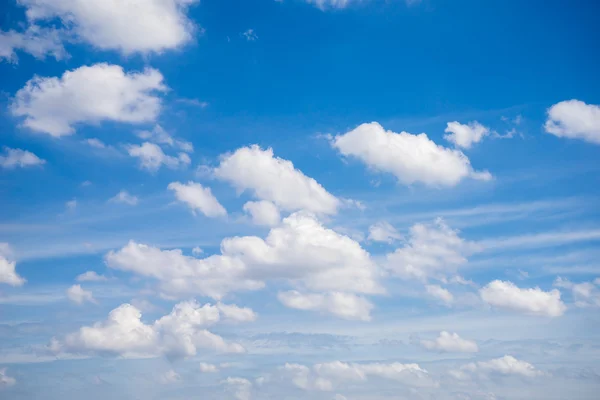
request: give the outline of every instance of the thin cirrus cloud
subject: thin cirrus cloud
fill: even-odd
[[[397,133],[385,129],[377,122],[363,124],[348,132],[331,138],[331,145],[344,156],[358,159],[373,170],[393,174],[400,183],[408,185],[419,183],[429,186],[440,187],[450,187],[455,186],[467,178],[486,181],[492,179],[492,175],[486,171],[477,171],[473,169],[467,156],[458,150],[446,148],[435,143],[427,137],[426,133],[415,135],[405,132]]]
[[[573,139],[578,139],[595,144],[600,144],[600,106],[592,104],[588,104],[582,101],[573,99],[574,100],[563,101],[553,105],[547,110],[547,119],[544,126],[546,132],[555,136]]]
[[[30,54],[36,58],[42,60],[48,57],[53,57],[58,61],[67,58],[68,56],[62,42],[63,40],[61,32],[57,30],[31,25],[23,32],[12,30],[4,32],[0,31],[0,61],[4,60],[13,63],[18,63],[17,51],[23,51]]]
[[[135,124],[154,121],[161,110],[161,100],[156,94],[166,90],[161,72],[148,67],[143,72],[125,72],[121,66],[102,63],[89,66],[83,66],[65,73],[60,77],[44,77],[36,76],[29,80],[16,94],[9,108],[14,116],[24,118],[23,126],[37,132],[44,133],[57,137],[74,134],[76,124],[96,124],[107,121]]]

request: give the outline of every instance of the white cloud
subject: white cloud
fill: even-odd
[[[438,285],[426,285],[426,292],[431,296],[439,300],[447,305],[451,305],[454,301],[454,297],[451,292],[444,288]]]
[[[135,357],[164,356],[175,358],[194,356],[202,349],[208,349],[223,352],[239,353],[244,351],[243,347],[236,343],[229,343],[219,336],[207,331],[206,327],[216,324],[221,317],[218,308],[209,304],[201,306],[195,301],[187,301],[176,304],[170,314],[164,316],[150,324],[145,324],[141,319],[141,311],[129,304],[123,304],[110,312],[107,320],[83,327],[77,331],[68,335],[61,341],[54,339],[49,348],[57,353],[112,355],[127,357]]]
[[[138,199],[137,197],[130,194],[126,191],[125,190],[121,190],[120,192],[109,200],[110,202],[121,203],[134,206],[138,204]]]
[[[90,138],[88,139],[84,139],[86,140],[82,141],[91,147],[99,149],[105,149],[108,147],[105,143],[100,140],[96,138]]]
[[[408,185],[419,182],[431,186],[454,186],[464,179],[469,178],[481,180],[491,180],[491,176],[488,171],[479,172],[472,169],[469,159],[462,152],[437,145],[424,134],[415,135],[405,132],[398,133],[387,131],[377,122],[363,124],[345,134],[336,136],[332,140],[332,146],[338,150],[344,156],[357,158],[374,170],[390,173],[396,176],[399,182]]]
[[[251,322],[257,320],[257,315],[252,309],[245,307],[239,307],[235,305],[227,305],[222,303],[218,303],[217,306],[220,312],[225,318],[227,320],[235,322]]]
[[[12,386],[16,384],[16,379],[12,377],[11,377],[6,374],[7,368],[0,368],[0,389],[5,388]]]
[[[410,229],[409,236],[405,245],[386,256],[386,268],[396,275],[405,279],[417,279],[424,280],[429,277],[443,278],[448,274],[455,273],[457,269],[467,263],[466,257],[481,249],[477,244],[463,239],[459,235],[459,231],[451,229],[442,219],[438,219],[432,224],[415,224]]]
[[[177,148],[185,152],[192,153],[194,150],[192,143],[180,140],[174,138],[159,125],[155,125],[152,130],[144,130],[136,132],[136,136],[142,139],[159,144],[165,144],[169,146]]]
[[[157,116],[161,107],[161,99],[155,96],[155,92],[166,91],[161,73],[154,69],[148,68],[141,72],[126,73],[121,66],[102,63],[89,66],[83,66],[74,70],[65,72],[61,77],[42,77],[36,76],[27,82],[25,86],[17,92],[10,107],[13,115],[25,118],[23,125],[35,131],[49,134],[55,137],[73,134],[75,131],[74,124],[97,124],[103,121],[130,123],[152,122]]]
[[[179,382],[182,380],[180,375],[178,374],[173,370],[170,370],[160,376],[159,381],[163,384],[171,384]]]
[[[302,172],[295,168],[292,162],[280,158],[274,157],[272,149],[263,150],[256,145],[248,147],[243,147],[230,154],[223,155],[220,164],[214,171],[215,176],[230,183],[240,191],[250,190],[256,198],[272,202],[280,208],[287,211],[306,210],[322,214],[335,214],[341,202],[328,192],[315,180],[306,176]]]
[[[242,33],[242,34],[248,42],[249,41],[254,41],[258,40],[258,36],[256,34],[253,29],[249,29]]]
[[[323,10],[328,9],[342,9],[348,6],[353,0],[306,0],[307,2],[308,3],[313,4],[317,7]]]
[[[41,159],[34,154],[28,151],[20,149],[16,149],[4,147],[4,154],[0,154],[0,167],[8,169],[13,169],[19,167],[24,168],[26,167],[42,165],[46,163],[46,161]]]
[[[398,240],[402,240],[402,235],[398,233],[396,229],[389,223],[385,221],[380,221],[370,226],[369,229],[368,240],[379,242],[384,242],[390,244]]]
[[[457,352],[472,353],[480,351],[476,342],[462,338],[456,333],[450,333],[443,330],[435,340],[422,340],[421,345],[427,349],[448,352]]]
[[[85,271],[87,272],[81,274],[76,277],[77,282],[101,282],[106,281],[109,279],[108,278],[102,275],[97,274],[95,271]]]
[[[188,8],[200,0],[172,0],[124,2],[120,0],[19,0],[20,4],[27,7],[27,16],[30,21],[61,19],[74,36],[100,49],[114,49],[126,54],[137,52],[160,52],[178,47],[190,41],[197,29],[192,21],[186,15]]]
[[[21,286],[27,281],[16,273],[16,262],[11,260],[12,256],[12,252],[9,245],[5,243],[0,242],[0,284],[4,283],[13,286]]]
[[[200,363],[199,368],[201,373],[215,373],[219,372],[219,368],[215,365],[206,363]]]
[[[226,385],[230,391],[232,391],[234,396],[236,400],[250,400],[251,398],[252,383],[248,380],[244,378],[233,377],[229,377],[221,383]]]
[[[448,134],[443,137],[455,145],[455,146],[467,149],[471,148],[474,143],[478,143],[486,136],[490,134],[490,130],[476,121],[470,122],[467,124],[462,124],[456,121],[448,122],[445,131]]]
[[[177,199],[181,202],[185,203],[194,212],[197,210],[209,217],[215,217],[226,216],[227,212],[212,193],[211,189],[207,187],[203,187],[200,183],[189,181],[186,185],[179,182],[173,182],[168,185],[168,189],[173,191]]]
[[[494,280],[480,290],[480,297],[487,303],[492,306],[521,312],[529,314],[539,315],[553,317],[561,316],[565,311],[566,307],[562,301],[560,292],[556,289],[546,292],[538,288],[521,289],[511,282],[498,280]]]
[[[76,209],[78,204],[76,199],[74,199],[67,201],[65,204],[66,209],[72,211]]]
[[[369,254],[355,241],[330,229],[325,228],[314,216],[304,213],[295,213],[284,219],[280,225],[272,229],[265,239],[253,236],[226,238],[221,243],[221,254],[201,259],[183,255],[181,250],[163,250],[132,242],[120,250],[106,254],[106,262],[111,267],[158,279],[164,292],[177,296],[199,294],[219,299],[229,292],[243,290],[255,290],[263,288],[267,279],[283,280],[300,289],[315,292],[339,291],[346,293],[375,294],[384,292],[378,281],[379,273]]]
[[[177,157],[166,155],[158,145],[149,142],[145,142],[140,145],[129,145],[127,148],[129,155],[136,158],[139,158],[141,168],[146,169],[152,172],[159,170],[162,165],[164,165],[169,168],[174,169],[187,166],[191,164],[191,158],[185,153],[179,153]]]
[[[531,364],[527,362],[519,360],[509,355],[505,355],[505,356],[487,361],[474,362],[462,366],[458,374],[452,374],[456,377],[465,377],[464,373],[475,373],[485,375],[489,374],[510,375],[515,375],[528,378],[532,378],[543,375],[545,374],[538,370]],[[460,374],[461,371],[464,374]]]
[[[596,144],[600,144],[600,106],[586,103],[578,100],[570,100],[556,103],[547,110],[548,116],[545,126],[546,132],[559,137],[564,137],[574,139],[579,139]]]
[[[596,286],[600,284],[600,280],[598,278],[593,282],[588,282],[574,283],[566,279],[558,277],[553,284],[556,287],[567,289],[571,291],[576,306],[584,308],[587,307],[600,307],[600,289]]]
[[[356,384],[367,381],[371,376],[394,381],[410,386],[436,386],[435,382],[431,379],[427,371],[421,368],[416,364],[386,363],[379,363],[351,364],[338,361],[325,363],[316,364],[311,368],[298,364],[285,364],[280,370],[284,377],[290,379],[293,385],[304,390],[315,391],[331,391],[344,384]]]
[[[196,256],[203,254],[204,251],[199,247],[198,248],[197,246],[192,249],[192,254]]]
[[[278,225],[281,219],[279,210],[276,205],[269,201],[262,200],[260,201],[250,201],[244,204],[243,210],[250,215],[252,222],[257,225],[272,226]]]
[[[38,59],[42,59],[51,56],[58,60],[64,59],[68,56],[62,44],[61,31],[53,29],[42,28],[34,25],[30,25],[25,32],[19,32],[12,30],[6,32],[0,31],[0,60],[4,59],[13,63],[17,63],[18,59],[16,52],[18,50],[28,53]]]
[[[368,321],[371,319],[370,314],[373,306],[369,301],[362,297],[351,294],[339,292],[331,292],[323,294],[305,294],[292,290],[293,291],[282,292],[278,294],[278,298],[286,307],[304,310],[311,310],[329,313],[344,319]]]
[[[91,291],[84,290],[79,284],[76,284],[67,289],[66,293],[69,300],[75,303],[80,304],[87,302],[95,303],[96,302]]]

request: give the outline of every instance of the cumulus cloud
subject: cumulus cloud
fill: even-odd
[[[399,182],[408,185],[419,182],[431,186],[454,186],[464,179],[469,178],[481,180],[488,180],[492,178],[490,173],[486,171],[480,172],[473,169],[467,156],[458,150],[445,148],[436,144],[428,138],[426,134],[415,135],[405,132],[398,133],[387,131],[377,122],[363,124],[351,131],[334,137],[330,144],[344,156],[357,158],[373,170],[390,173],[396,176]]]
[[[0,60],[4,59],[9,62],[17,63],[18,59],[16,52],[23,51],[30,54],[37,59],[44,59],[51,56],[58,60],[66,59],[67,55],[62,43],[61,31],[54,29],[49,29],[31,25],[23,32],[19,32],[12,30],[5,32],[0,30]]]
[[[471,148],[473,144],[478,143],[486,136],[490,134],[490,130],[476,121],[470,122],[467,124],[462,124],[456,121],[448,122],[445,131],[448,134],[443,137],[456,146],[467,149]]]
[[[478,352],[479,350],[477,343],[473,341],[461,338],[457,333],[450,333],[446,331],[442,331],[436,339],[432,340],[423,340],[420,342],[423,347],[430,350],[434,350],[446,352],[458,352],[471,353]]]
[[[20,149],[15,149],[7,147],[3,147],[3,154],[0,154],[0,167],[8,169],[23,168],[33,166],[43,165],[46,161],[41,159],[34,154],[28,151]]]
[[[239,307],[235,305],[227,305],[222,303],[218,303],[217,306],[218,309],[225,319],[234,322],[251,322],[257,320],[257,315],[252,309],[245,307]]]
[[[0,368],[0,389],[2,388],[6,388],[12,386],[16,384],[16,379],[7,375],[7,368]]]
[[[221,254],[201,259],[183,255],[181,250],[164,250],[133,242],[115,252],[109,252],[106,256],[106,262],[110,267],[157,279],[160,283],[161,290],[175,296],[200,294],[218,299],[231,292],[243,290],[255,290],[263,288],[266,280],[282,280],[295,287],[312,292],[336,292],[366,294],[382,293],[383,289],[378,282],[378,271],[369,254],[354,240],[325,227],[312,215],[301,212],[286,217],[279,226],[272,228],[265,239],[253,236],[226,238],[221,242]]]
[[[520,376],[528,378],[532,378],[544,375],[542,371],[537,370],[532,364],[515,358],[509,355],[505,355],[505,356],[487,361],[483,361],[470,363],[463,366],[457,371],[451,371],[451,373],[455,378],[462,379],[468,378],[470,374],[477,374],[481,376],[485,376],[491,374],[503,375],[507,376],[509,375]]]
[[[97,274],[95,271],[85,271],[87,272],[81,274],[76,277],[77,282],[101,282],[106,281],[109,279],[108,278],[102,275]]]
[[[83,66],[74,70],[65,72],[61,77],[42,77],[36,76],[27,82],[25,86],[17,92],[10,107],[13,116],[24,117],[23,125],[31,130],[49,134],[56,137],[74,134],[76,124],[97,124],[103,121],[110,121],[128,123],[152,122],[157,116],[161,107],[161,99],[154,94],[166,90],[161,73],[155,69],[147,68],[142,72],[125,72],[121,66],[102,63],[89,66]]]
[[[271,148],[263,150],[257,145],[243,147],[230,154],[222,156],[220,164],[214,171],[214,175],[218,178],[229,182],[239,191],[250,191],[258,199],[270,201],[281,209],[288,211],[305,210],[321,214],[335,214],[341,202],[328,192],[315,180],[303,174],[300,170],[296,169],[291,161],[275,157]]]
[[[16,273],[16,262],[12,260],[12,252],[10,247],[8,243],[4,243],[0,242],[0,284],[4,283],[13,286],[21,286],[27,281]]]
[[[444,288],[438,285],[426,285],[426,290],[427,294],[436,299],[440,301],[446,305],[451,305],[454,301],[454,297],[451,292]]]
[[[597,279],[593,282],[586,282],[574,283],[567,279],[559,277],[555,280],[553,286],[570,290],[571,290],[572,295],[576,306],[584,308],[587,307],[600,307],[600,291],[598,287],[600,284],[600,279]]]
[[[77,331],[68,335],[61,340],[53,339],[50,345],[50,349],[57,353],[112,355],[126,357],[149,357],[162,355],[172,358],[178,358],[194,356],[202,349],[223,352],[237,353],[245,351],[240,344],[227,342],[223,338],[208,331],[206,327],[216,324],[220,319],[220,312],[218,308],[209,304],[201,306],[194,300],[176,304],[170,314],[164,316],[150,324],[142,323],[140,310],[129,304],[123,304],[110,312],[107,319],[90,326],[84,326]]]
[[[118,50],[125,54],[155,52],[176,48],[190,41],[197,28],[186,14],[190,6],[200,1],[198,0],[173,0],[125,2],[118,0],[19,0],[20,4],[26,7],[26,15],[30,22],[54,20],[58,18],[64,22],[65,26],[76,39],[84,41],[100,49]]]
[[[203,187],[200,183],[190,181],[186,184],[178,182],[173,182],[168,185],[168,189],[174,192],[177,199],[181,202],[185,203],[193,212],[198,211],[209,217],[218,217],[227,215],[227,212],[212,193],[211,189],[207,187]]]
[[[218,366],[212,364],[204,363],[200,363],[199,368],[200,372],[205,373],[215,373],[219,372],[219,370]]]
[[[396,229],[389,223],[385,221],[380,221],[370,226],[369,229],[368,240],[378,242],[382,242],[390,244],[398,240],[402,240],[402,235],[398,233]]]
[[[417,279],[424,280],[429,277],[443,278],[448,274],[453,274],[460,267],[467,263],[468,256],[481,249],[476,243],[465,240],[459,236],[459,231],[451,229],[442,219],[438,219],[431,224],[418,223],[412,226],[409,233],[406,244],[402,247],[387,255],[385,265],[393,274],[405,279]]]
[[[269,201],[262,200],[260,201],[250,201],[244,204],[243,209],[250,217],[253,223],[257,225],[270,226],[275,226],[280,222],[281,218],[279,210],[276,205]]]
[[[110,202],[121,203],[134,206],[138,204],[138,198],[135,196],[130,194],[125,190],[121,190],[120,192],[109,200]]]
[[[159,125],[155,125],[152,130],[144,130],[136,132],[136,136],[144,140],[155,143],[167,145],[178,149],[185,152],[192,153],[194,150],[192,143],[176,139],[172,136]]]
[[[229,377],[222,382],[233,394],[236,400],[250,400],[251,398],[252,383],[248,380],[244,378],[233,377]]]
[[[556,289],[546,292],[537,287],[536,288],[522,289],[518,287],[513,283],[508,281],[494,280],[480,290],[480,297],[487,303],[492,306],[535,315],[554,317],[561,316],[567,308],[561,300],[561,293]]]
[[[331,391],[345,384],[351,383],[355,384],[368,381],[371,376],[394,381],[410,386],[423,387],[436,385],[427,372],[417,364],[385,363],[368,363],[362,364],[334,361],[326,363],[315,364],[312,368],[298,364],[286,364],[279,369],[284,377],[291,380],[292,384],[300,389],[312,391]]]
[[[277,295],[279,299],[286,307],[304,310],[311,310],[329,313],[344,319],[368,321],[371,319],[370,314],[373,306],[369,301],[362,297],[353,294],[338,292],[332,292],[321,294],[312,293],[306,294],[293,290],[292,291],[282,292]]]
[[[586,103],[578,100],[570,100],[557,103],[550,107],[547,111],[548,116],[545,125],[546,132],[556,136],[574,139],[580,139],[595,144],[600,144],[600,106]]]
[[[145,142],[140,145],[129,145],[127,148],[128,153],[131,157],[138,158],[140,163],[140,168],[155,172],[163,165],[171,169],[175,169],[188,166],[192,162],[187,153],[179,153],[177,157],[166,155],[158,145],[149,142]]]
[[[69,300],[77,304],[82,304],[88,302],[94,303],[96,302],[91,291],[84,290],[79,284],[76,284],[67,289],[66,293]]]

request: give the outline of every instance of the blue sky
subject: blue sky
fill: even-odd
[[[198,1],[194,0],[10,0],[2,3],[0,42],[0,399],[298,399],[335,400],[437,399],[592,399],[600,388],[599,346],[600,256],[600,113],[597,5],[586,1],[565,1],[317,0]]]

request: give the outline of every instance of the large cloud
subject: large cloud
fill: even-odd
[[[537,287],[535,288],[521,289],[511,282],[498,280],[494,280],[480,290],[481,297],[484,301],[492,306],[512,310],[529,314],[555,317],[560,316],[565,312],[566,307],[562,301],[560,292],[556,289],[546,292]]]
[[[142,72],[126,72],[119,66],[102,63],[89,66],[85,66],[66,72],[60,77],[42,77],[36,76],[27,82],[25,86],[17,92],[11,106],[12,115],[25,118],[23,125],[35,131],[49,134],[56,137],[73,134],[75,130],[74,125],[83,123],[96,124],[105,121],[111,121],[129,123],[138,123],[154,121],[161,109],[161,100],[154,93],[166,90],[161,73],[149,67]]]
[[[393,174],[401,183],[409,185],[418,182],[432,186],[454,186],[466,178],[485,180],[491,179],[491,175],[487,171],[479,172],[472,169],[469,159],[462,152],[437,145],[424,134],[414,135],[406,132],[396,133],[385,129],[377,122],[363,124],[345,134],[336,136],[332,140],[332,146],[345,156],[357,158],[372,169]]]
[[[486,136],[490,134],[490,130],[476,121],[470,122],[467,124],[462,124],[456,121],[448,122],[445,131],[448,134],[443,137],[458,147],[461,147],[467,149],[471,148],[474,143],[478,143]]]
[[[303,174],[300,170],[296,169],[291,161],[275,157],[271,148],[264,150],[255,145],[249,147],[243,147],[230,154],[223,156],[219,165],[214,171],[215,176],[230,183],[240,191],[250,191],[258,199],[270,201],[280,208],[287,211],[304,210],[322,214],[335,214],[341,202],[328,192],[315,180]]]
[[[5,243],[0,242],[0,284],[4,283],[13,286],[21,286],[27,281],[16,273],[16,262],[11,260],[12,252],[9,245]]]
[[[18,0],[19,4],[27,7],[27,17],[31,22],[60,18],[72,33],[78,38],[100,49],[115,49],[127,54],[135,52],[157,52],[178,47],[192,39],[195,27],[186,15],[188,7],[200,0],[142,0],[132,1],[110,0]]]
[[[550,107],[547,112],[548,116],[545,126],[545,131],[559,137],[564,137],[574,139],[579,139],[596,144],[600,144],[600,106],[586,103],[578,100],[570,100],[557,103]]]
[[[208,304],[201,306],[195,301],[187,301],[175,305],[171,313],[149,324],[142,322],[140,310],[129,304],[123,304],[110,312],[107,319],[90,326],[84,326],[77,331],[68,335],[62,340],[53,340],[50,346],[51,350],[58,353],[113,355],[128,357],[166,356],[172,358],[195,356],[201,349],[208,349],[213,351],[238,353],[245,351],[241,345],[227,342],[223,338],[208,331],[206,327],[216,324],[220,319],[220,313],[219,308]]]

